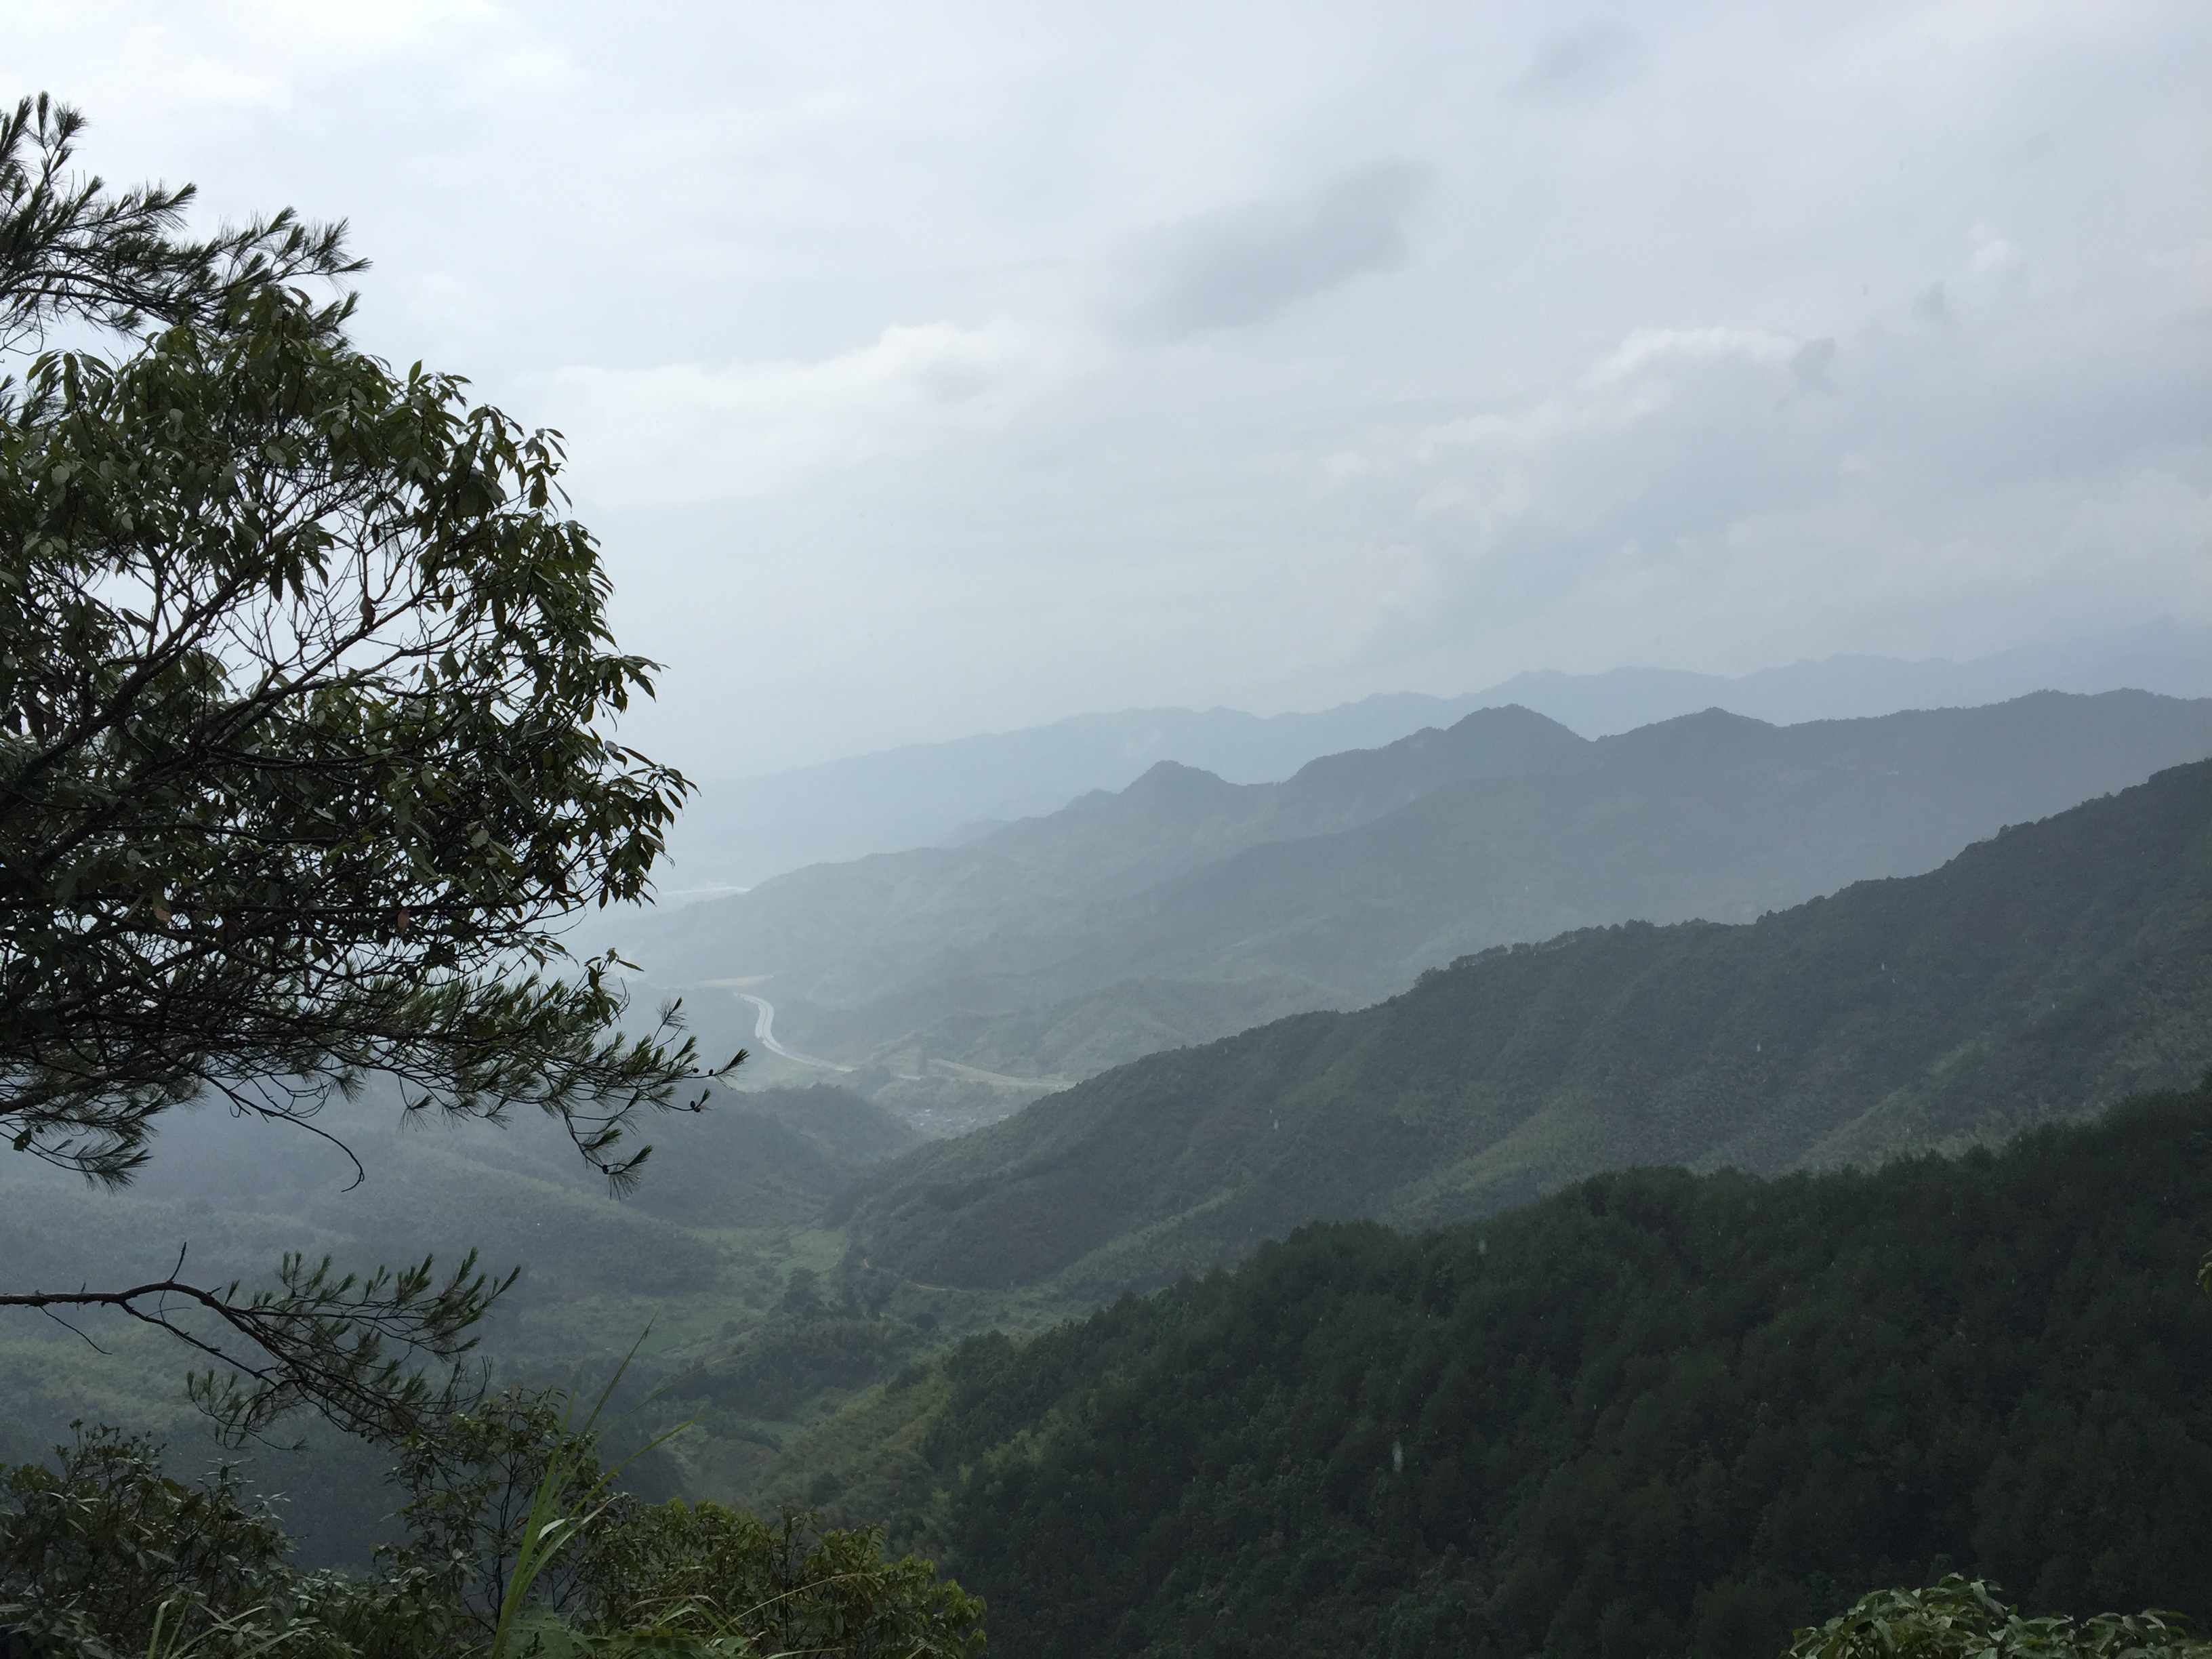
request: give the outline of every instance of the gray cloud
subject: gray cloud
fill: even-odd
[[[1570,102],[1593,99],[1635,78],[1647,52],[1642,39],[1623,25],[1609,21],[1595,21],[1553,36],[1537,51],[1527,69],[1504,88],[1509,97],[1538,101]]]
[[[20,88],[65,91],[95,118],[84,158],[112,179],[196,178],[210,221],[284,204],[352,219],[371,257],[360,325],[373,349],[460,370],[521,419],[567,428],[578,509],[608,547],[620,638],[668,668],[625,733],[710,776],[1133,703],[1310,708],[1381,690],[1461,690],[1528,668],[1651,663],[1725,672],[1841,652],[1969,655],[2075,629],[2212,614],[2212,194],[2203,190],[2212,8],[2186,0],[2101,9],[1888,0],[1847,8],[1607,7],[1633,29],[1533,0],[1491,6],[1016,8],[832,0],[798,8],[416,0],[375,7],[264,8],[222,0],[107,0],[94,10],[0,0]],[[583,106],[634,112],[615,125],[577,121]]]
[[[1296,199],[1251,204],[1194,219],[1168,233],[1151,259],[1127,318],[1140,333],[1172,337],[1261,322],[1296,301],[1334,289],[1362,274],[1401,268],[1411,258],[1404,221],[1431,188],[1429,167],[1392,160],[1361,167]]]
[[[1832,394],[1836,391],[1830,375],[1836,351],[1836,343],[1832,337],[1823,337],[1805,343],[1790,361],[1790,372],[1800,385],[1808,390]]]

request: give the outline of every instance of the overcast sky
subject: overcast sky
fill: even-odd
[[[2212,17],[2203,0],[1634,6],[1219,3],[975,4],[0,4],[0,47],[18,91],[52,90],[93,117],[83,157],[112,179],[196,179],[210,210],[348,216],[369,258],[360,336],[379,353],[464,372],[519,418],[568,433],[578,511],[606,543],[623,642],[666,662],[661,702],[629,733],[702,775],[738,775],[881,746],[1139,704],[1314,708],[1377,690],[1466,691],[1528,668],[1661,665],[1729,673],[1838,652],[1959,656],[2162,617],[2212,623]]]

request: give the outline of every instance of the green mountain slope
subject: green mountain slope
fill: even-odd
[[[672,1129],[629,1203],[647,1214],[690,1226],[759,1228],[811,1224],[826,1203],[882,1162],[916,1146],[921,1138],[904,1122],[848,1091],[830,1086],[757,1090],[717,1096],[696,1126]]]
[[[874,1267],[923,1283],[980,1287],[1036,1285],[1087,1304],[1234,1256],[1307,1220],[1363,1217],[1426,1225],[1504,1207],[1598,1170],[1651,1163],[1775,1171],[1981,1140],[2194,1076],[2212,1055],[2212,763],[2201,763],[1975,846],[1929,875],[1869,883],[1747,924],[1622,925],[1464,959],[1385,1004],[1350,1014],[1306,1014],[1198,1048],[1156,1054],[1040,1102],[994,1127],[908,1155],[871,1179],[849,1222],[857,1252]]]
[[[1240,787],[1186,767],[1158,766],[1119,795],[1096,795],[970,843],[803,870],[738,896],[643,921],[629,948],[665,984],[743,981],[775,1001],[782,1040],[806,1052],[912,1078],[940,1061],[1024,1079],[1076,1078],[1175,1042],[1204,1040],[1295,1011],[1358,1006],[1405,988],[1423,969],[1486,946],[1622,920],[1742,920],[1859,879],[1928,871],[1968,842],[2212,752],[2212,706],[2119,692],[2094,698],[2043,694],[1998,706],[1776,728],[1717,710],[1589,743],[1522,709],[1481,711],[1450,729],[1315,762],[1285,783]]]
[[[658,1478],[713,1497],[739,1491],[793,1423],[896,1364],[917,1334],[888,1320],[866,1322],[855,1355],[813,1350],[851,1340],[860,1323],[831,1309],[795,1334],[783,1304],[836,1259],[836,1244],[811,1231],[824,1204],[866,1170],[916,1143],[915,1132],[864,1100],[830,1088],[722,1094],[703,1115],[675,1114],[643,1126],[657,1148],[634,1199],[617,1202],[581,1164],[564,1132],[534,1113],[509,1127],[404,1125],[398,1096],[373,1087],[359,1100],[333,1102],[316,1126],[360,1158],[361,1176],[331,1139],[213,1110],[180,1111],[164,1127],[157,1156],[132,1188],[108,1192],[20,1157],[0,1179],[0,1259],[9,1289],[129,1285],[159,1278],[179,1262],[197,1282],[266,1284],[284,1251],[327,1255],[354,1271],[435,1256],[454,1265],[472,1248],[495,1274],[520,1266],[522,1277],[483,1324],[481,1358],[502,1377],[566,1381],[597,1368],[601,1377],[650,1324],[653,1335],[630,1373],[636,1386],[704,1368],[721,1382],[714,1419],[655,1464]],[[159,1433],[198,1456],[208,1426],[184,1407],[180,1377],[198,1357],[168,1337],[97,1312],[78,1322],[98,1351],[70,1328],[20,1310],[0,1319],[0,1463],[40,1457],[81,1417]],[[262,1452],[254,1479],[295,1495],[289,1524],[311,1559],[362,1559],[391,1516],[383,1452],[307,1425],[309,1453]]]
[[[996,1334],[971,1340],[799,1444],[781,1478],[836,1502],[841,1486],[897,1506],[894,1538],[918,1543],[990,1603],[994,1646],[1037,1659],[1259,1656],[1765,1655],[1870,1589],[1955,1571],[1994,1577],[2026,1604],[2076,1612],[2150,1604],[2211,1615],[2212,1315],[2191,1279],[2212,1229],[2212,1082],[2193,1092],[2134,1102],[2094,1126],[2038,1131],[2003,1152],[1778,1181],[1650,1170],[1598,1177],[1511,1215],[1408,1238],[1369,1224],[1309,1228],[1244,1264],[1016,1345]]]

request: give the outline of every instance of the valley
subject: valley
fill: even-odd
[[[200,1271],[248,1276],[279,1247],[372,1261],[434,1252],[523,1270],[482,1334],[495,1375],[549,1382],[644,1335],[629,1384],[636,1436],[689,1424],[628,1475],[639,1491],[889,1517],[1034,1626],[969,1521],[945,1438],[970,1410],[974,1358],[1175,1285],[1202,1285],[1294,1233],[1323,1255],[1370,1246],[1304,1227],[1383,1224],[1423,1249],[1482,1218],[1535,1217],[1603,1172],[1650,1165],[1765,1176],[1957,1157],[2198,1076],[2212,1050],[2212,761],[2158,766],[2212,750],[2212,705],[2112,694],[1792,729],[1710,714],[1590,744],[1525,710],[1486,710],[1449,729],[1316,762],[1282,785],[1236,785],[1180,767],[956,849],[802,872],[760,933],[716,933],[714,904],[672,914],[665,939],[708,981],[680,989],[707,1048],[755,1051],[702,1114],[659,1118],[638,1192],[611,1202],[547,1124],[400,1130],[381,1091],[334,1108],[320,1126],[361,1157],[368,1184],[319,1136],[282,1146],[216,1112],[181,1118],[143,1182],[114,1193],[19,1174],[0,1191],[0,1250],[26,1275],[143,1276],[185,1244]],[[300,1453],[256,1453],[315,1559],[362,1559],[392,1524],[372,1455],[311,1431]],[[58,1327],[0,1342],[0,1460],[33,1455],[82,1410],[95,1357]],[[199,1441],[164,1346],[94,1317],[100,1416]],[[810,941],[811,973],[747,973],[758,938]],[[1787,903],[1828,871],[1881,873]],[[1741,1616],[1765,1632],[1784,1602],[1753,1598]],[[892,991],[830,1010],[836,986]],[[869,1031],[930,1019],[864,1052]]]
[[[1119,794],[1100,793],[967,843],[807,868],[739,896],[639,920],[621,945],[646,971],[645,1000],[680,994],[718,1049],[749,1037],[753,1020],[712,984],[740,978],[778,1008],[780,1042],[842,1066],[844,1084],[917,1121],[984,1122],[1048,1091],[1157,1051],[1201,1043],[1292,1013],[1357,1007],[1406,990],[1422,972],[1464,954],[1617,921],[1743,921],[1865,879],[1928,872],[1968,843],[2212,753],[2212,703],[2114,692],[2094,697],[2041,694],[2004,704],[1779,727],[1711,711],[1591,742],[1526,709],[1489,709],[1382,747],[1316,759],[1283,783],[1237,786],[1194,769],[1160,764]]]
[[[146,1180],[119,1194],[20,1177],[0,1197],[0,1250],[40,1273],[51,1240],[107,1239],[109,1277],[142,1274],[184,1240],[205,1269],[244,1273],[276,1243],[368,1261],[431,1249],[524,1270],[484,1332],[485,1355],[504,1376],[556,1377],[581,1353],[645,1337],[635,1387],[661,1394],[640,1425],[692,1424],[635,1472],[653,1488],[738,1501],[881,1487],[850,1464],[890,1406],[886,1381],[988,1332],[1030,1333],[1237,1261],[1310,1223],[1370,1220],[1417,1231],[1510,1212],[1604,1171],[1654,1164],[1774,1176],[2002,1146],[2021,1130],[2084,1117],[2133,1092],[2187,1085],[2212,1053],[2212,763],[2198,762],[1975,843],[1926,873],[1869,880],[1748,921],[1609,922],[1436,964],[1395,996],[1350,1012],[1308,1012],[1103,1068],[1006,1115],[1019,1078],[927,1060],[951,1103],[934,1125],[854,1090],[867,1072],[836,1072],[782,1038],[781,1006],[757,989],[723,988],[736,1036],[763,1048],[703,1113],[659,1119],[636,1194],[611,1202],[548,1125],[397,1131],[380,1095],[336,1108],[325,1123],[374,1172],[364,1187],[319,1139],[271,1148],[257,1126],[203,1113],[181,1121]],[[12,1338],[0,1354],[16,1402],[4,1426],[16,1455],[65,1426],[81,1366],[60,1329]],[[112,1415],[194,1435],[158,1348],[96,1326],[126,1362],[106,1384]],[[337,1480],[298,1517],[310,1548],[357,1559],[386,1522],[374,1484]],[[301,1467],[336,1470],[350,1452],[323,1436]],[[961,1090],[995,1096],[996,1111],[957,1117]],[[1156,1002],[1162,1021],[1224,1006]]]
[[[1225,1262],[1304,1221],[1365,1217],[1419,1228],[1492,1212],[1602,1170],[1652,1164],[1766,1173],[1993,1144],[2050,1119],[2079,1116],[2135,1091],[2189,1084],[2212,1053],[2212,763],[2199,763],[1974,846],[1929,874],[1864,883],[1750,923],[1619,924],[1461,959],[1389,1001],[1348,1014],[1310,1013],[1112,1070],[983,1132],[921,1148],[864,1182],[847,1224],[872,1261],[917,1279],[981,1289],[1034,1287],[1080,1306]]]
[[[2212,271],[2203,6],[1768,8],[251,7],[112,3],[10,17],[22,81],[0,125],[0,1659],[2212,1659]]]

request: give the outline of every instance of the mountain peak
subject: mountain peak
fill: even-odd
[[[1151,767],[1121,792],[1124,799],[1182,805],[1208,805],[1236,799],[1241,793],[1241,786],[1228,782],[1212,772],[1171,760],[1161,760]]]

